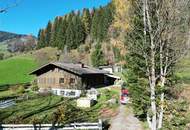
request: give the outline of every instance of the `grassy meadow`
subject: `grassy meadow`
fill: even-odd
[[[0,61],[0,86],[9,84],[7,85],[22,83],[26,83],[30,82],[33,78],[33,76],[29,75],[29,71],[30,73],[35,67],[36,69],[37,65],[34,59],[34,58],[31,57],[26,55],[20,55],[22,56],[17,56]]]
[[[180,61],[177,67],[177,76],[182,80],[184,84],[189,84],[190,87],[190,54],[188,55]]]

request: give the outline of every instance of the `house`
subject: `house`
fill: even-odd
[[[92,88],[96,88],[102,86],[114,84],[115,78],[109,76],[109,72],[102,70],[96,69],[82,64],[64,63],[62,62],[54,62],[45,65],[37,69],[30,73],[30,74],[38,76],[37,77],[37,84],[41,91],[51,90],[54,94],[59,95],[75,97],[80,95],[82,90],[84,90]]]
[[[107,66],[101,66],[97,67],[101,70],[104,70],[110,72],[108,73],[113,73],[122,72],[122,66],[118,65],[109,65]]]

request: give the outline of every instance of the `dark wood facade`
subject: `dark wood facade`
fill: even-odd
[[[46,89],[50,88],[65,89],[76,89],[80,90],[89,89],[93,87],[97,87],[105,85],[105,76],[106,72],[93,69],[89,68],[84,68],[83,69],[84,65],[81,66],[77,65],[71,65],[63,64],[66,66],[60,66],[56,64],[49,64],[44,66],[43,66],[40,68],[31,73],[31,74],[35,74],[37,77],[37,83],[40,89],[41,88]]]
[[[82,79],[81,77],[76,75],[60,69],[59,68],[55,68],[45,73],[38,76],[37,77],[37,83],[40,88],[51,88],[68,89],[83,89],[81,88],[82,86]]]

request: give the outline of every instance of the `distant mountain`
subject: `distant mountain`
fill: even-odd
[[[26,36],[26,35],[17,34],[3,31],[0,31],[0,42],[2,42],[6,40],[9,40],[15,38],[20,38]]]
[[[3,44],[1,45],[5,45],[7,46],[6,50],[8,50],[10,52],[16,52],[21,51],[19,52],[27,51],[32,49],[36,46],[37,42],[37,38],[35,36],[29,35],[25,35],[12,33],[8,32],[0,31],[0,45]]]

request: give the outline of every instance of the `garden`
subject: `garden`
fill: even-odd
[[[117,108],[119,105],[118,100],[119,96],[119,92],[116,88],[110,89],[102,89],[98,90],[100,94],[96,104],[90,108],[80,108],[76,107],[76,99],[70,99],[59,96],[53,95],[50,93],[37,93],[35,88],[30,89],[26,84],[19,84],[21,85],[9,86],[1,86],[0,93],[0,101],[4,100],[11,99],[15,100],[16,104],[4,109],[0,109],[0,123],[28,124],[29,123],[35,124],[50,123],[60,123],[65,124],[73,122],[96,122],[100,119],[108,119],[112,116],[115,116],[117,113]]]

